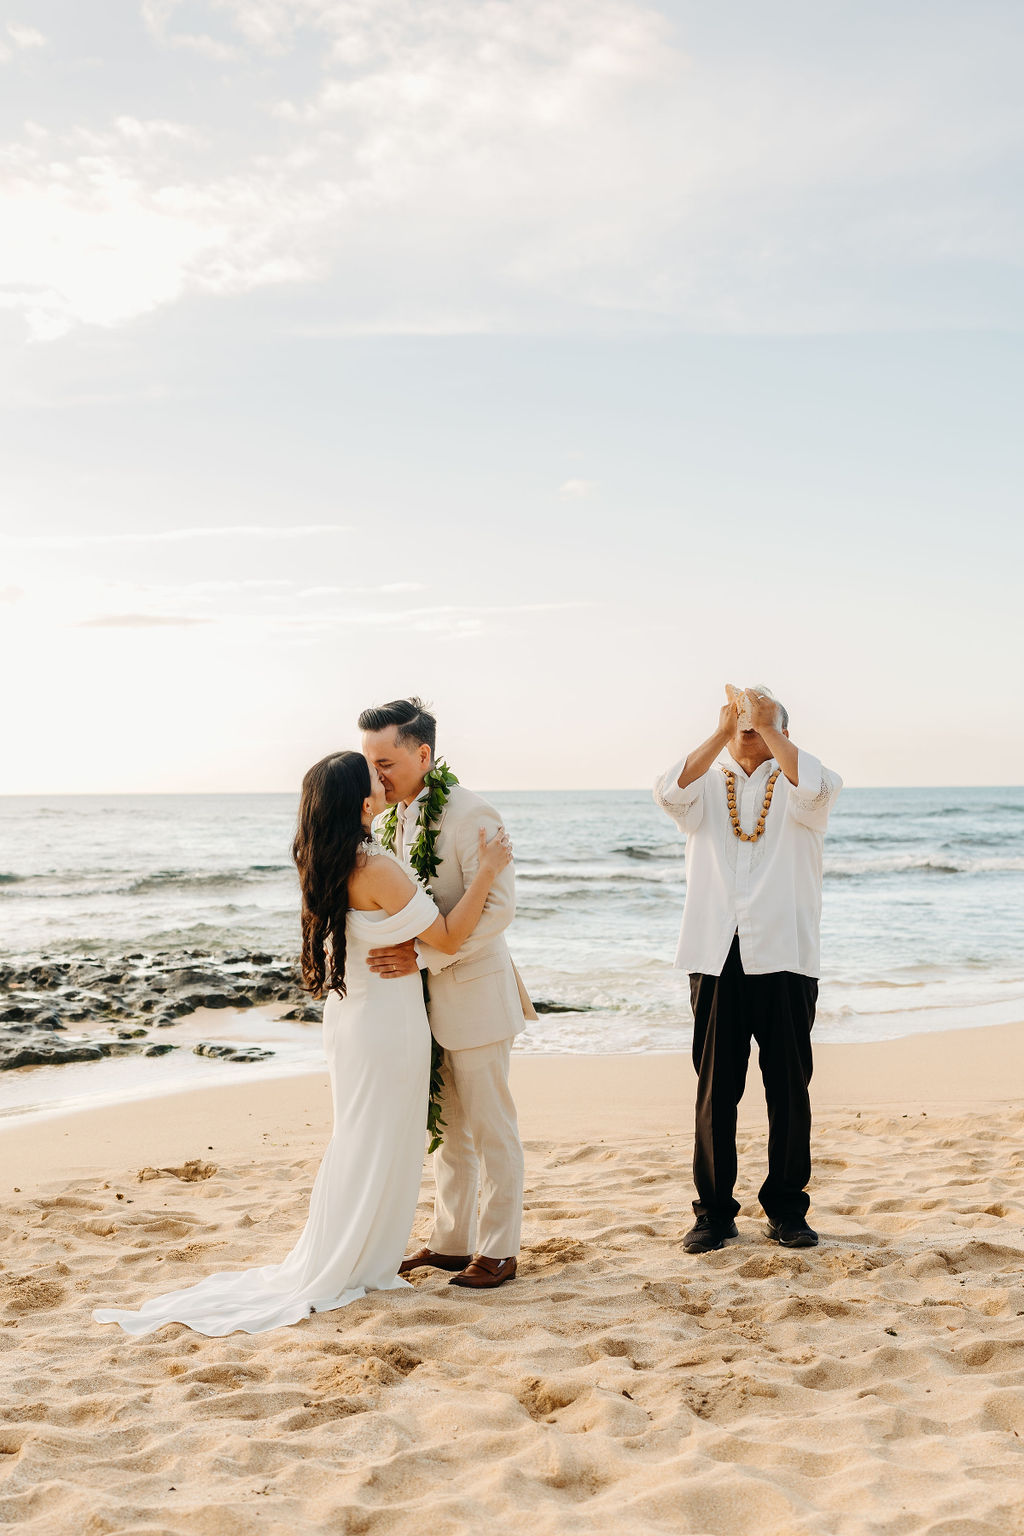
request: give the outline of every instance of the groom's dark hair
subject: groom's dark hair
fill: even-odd
[[[394,725],[397,729],[396,740],[401,745],[410,740],[428,745],[433,758],[436,741],[436,719],[419,697],[413,696],[406,699],[393,701],[382,706],[368,708],[359,715],[358,728],[362,731],[378,731]]]

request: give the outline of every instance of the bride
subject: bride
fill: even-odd
[[[302,891],[302,972],[305,985],[316,997],[327,993],[322,1026],[333,1100],[334,1129],[313,1186],[306,1226],[292,1250],[280,1264],[210,1275],[193,1286],[149,1299],[136,1311],[108,1308],[93,1311],[96,1322],[116,1322],[131,1335],[145,1335],[175,1321],[208,1336],[263,1332],[351,1302],[370,1291],[407,1288],[397,1272],[413,1222],[421,1178],[430,1067],[430,1037],[420,976],[377,977],[365,963],[369,949],[421,936],[436,949],[455,954],[477,925],[494,878],[512,860],[511,847],[502,828],[489,843],[480,829],[480,870],[446,918],[398,860],[371,840],[371,820],[386,808],[385,792],[375,771],[361,754],[349,750],[325,757],[305,774],[293,853]]]

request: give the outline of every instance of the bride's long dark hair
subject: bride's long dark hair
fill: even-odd
[[[349,905],[347,883],[357,863],[359,846],[368,836],[361,821],[363,803],[371,793],[371,777],[366,759],[356,751],[345,751],[328,755],[310,768],[303,779],[296,835],[291,851],[298,870],[302,899],[301,925],[302,933],[301,967],[304,986],[318,999],[333,990],[345,996],[346,916]]]

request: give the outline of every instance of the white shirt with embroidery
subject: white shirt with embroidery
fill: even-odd
[[[777,778],[763,836],[755,842],[737,839],[731,823],[723,765],[735,775],[737,809],[742,830],[752,834],[759,817],[769,777],[779,765],[771,759],[747,775],[727,751],[705,775],[682,790],[677,786],[684,759],[668,770],[655,784],[654,799],[686,836],[686,893],[676,968],[720,976],[734,936],[738,933],[742,967],[748,976],[787,971],[815,978],[820,975],[820,928],[823,845],[829,814],[841,789],[843,780],[808,752],[798,750],[798,786],[791,785],[782,772]]]

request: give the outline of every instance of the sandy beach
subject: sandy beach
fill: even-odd
[[[205,1339],[177,1324],[139,1342],[90,1321],[93,1305],[129,1305],[212,1271],[280,1259],[296,1237],[329,1125],[325,1075],[219,1086],[6,1126],[0,1132],[0,1519],[45,1536],[290,1536],[294,1533],[463,1533],[520,1520],[537,1533],[678,1532],[704,1536],[858,1536],[862,1533],[1007,1536],[1024,1531],[1024,1024],[859,1045],[821,1045],[816,1054],[813,1219],[823,1238],[818,1251],[784,1252],[766,1242],[754,1197],[764,1161],[764,1112],[755,1070],[741,1112],[740,1240],[717,1254],[690,1258],[679,1245],[689,1220],[692,1072],[684,1055],[516,1058],[513,1072],[527,1154],[526,1226],[520,1278],[487,1297],[448,1288],[445,1276],[420,1270],[410,1292],[376,1296],[268,1335]],[[430,1176],[426,1170],[416,1234],[429,1230]]]

